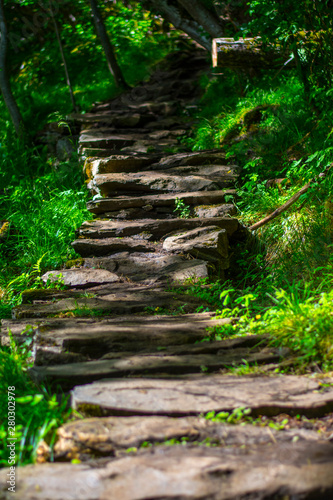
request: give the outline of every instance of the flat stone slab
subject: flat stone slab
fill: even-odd
[[[137,141],[146,137],[142,134],[128,134],[119,135],[115,133],[109,132],[102,132],[97,129],[96,130],[92,129],[92,130],[86,133],[80,135],[79,144],[83,147],[104,148],[102,147],[109,148],[119,149],[127,146],[131,146]]]
[[[76,252],[83,257],[111,255],[112,254],[122,252],[155,252],[156,246],[146,241],[129,238],[106,238],[102,239],[78,239],[71,243]]]
[[[170,315],[155,315],[145,316],[139,315],[123,316],[119,318],[59,318],[16,320],[1,320],[1,336],[7,339],[9,328],[13,335],[19,335],[29,324],[34,330],[34,340],[37,345],[57,347],[64,351],[79,353],[97,359],[109,352],[122,352],[127,351],[138,352],[149,349],[156,352],[171,346],[175,349],[178,345],[183,349],[204,349],[205,343],[193,344],[198,341],[202,341],[207,335],[206,328],[212,327],[229,323],[230,319],[213,319],[214,313],[202,313],[198,314]],[[255,336],[223,340],[222,348],[253,347],[260,340]],[[215,344],[209,342],[209,346]]]
[[[157,207],[170,207],[175,208],[175,204],[176,198],[181,198],[186,205],[195,206],[201,205],[208,206],[216,204],[226,204],[226,198],[231,196],[236,197],[236,189],[226,189],[228,190],[207,191],[189,192],[185,192],[174,194],[164,194],[140,196],[125,196],[114,198],[107,198],[94,200],[88,202],[87,207],[89,211],[95,214],[101,214],[107,212],[117,211],[125,209],[136,208],[142,208],[146,206]]]
[[[67,118],[76,122],[85,124],[89,123],[105,123],[119,127],[133,127],[137,126],[142,123],[142,116],[138,113],[127,113],[120,110],[116,112],[111,113],[110,110],[106,112],[92,113],[84,113],[86,114],[73,113]]]
[[[187,259],[183,256],[162,254],[157,252],[153,254],[149,253],[135,253],[121,252],[108,257],[92,258],[85,258],[85,266],[93,268],[97,267],[111,271],[116,273],[124,279],[129,278],[135,282],[140,282],[149,284],[159,281],[166,280],[170,283],[175,282],[183,282],[190,278],[208,278],[208,267],[206,261],[198,259]]]
[[[194,441],[198,442],[209,439],[213,444],[221,446],[248,446],[269,445],[279,442],[288,442],[305,440],[315,442],[321,439],[315,430],[298,429],[279,431],[266,427],[257,427],[253,425],[230,425],[223,423],[217,423],[200,417],[175,418],[156,416],[150,417],[104,417],[79,420],[65,424],[57,430],[58,440],[54,449],[56,460],[70,460],[74,458],[85,460],[96,454],[108,456],[117,454],[117,451],[140,447],[143,443],[160,444],[168,440],[179,440],[185,437],[189,442],[189,446]]]
[[[115,194],[142,193],[177,193],[193,191],[208,191],[219,190],[230,186],[233,180],[227,176],[219,175],[208,176],[192,174],[191,173],[183,175],[179,174],[159,172],[148,172],[144,171],[137,173],[125,173],[101,174],[94,176],[87,186],[93,194],[103,197],[115,196]]]
[[[16,488],[17,497],[26,500],[121,500],[145,500],[149,498],[165,498],[177,500],[197,500],[201,499],[228,500],[244,500],[252,498],[258,500],[293,498],[298,499],[328,500],[333,494],[332,455],[333,444],[327,443],[316,443],[304,441],[296,443],[274,443],[270,446],[261,446],[251,452],[237,449],[199,447],[190,449],[182,446],[168,447],[159,447],[130,456],[99,462],[75,464],[52,463],[41,465],[30,465],[20,468]],[[12,499],[12,493],[7,490],[7,468],[0,471],[1,499],[8,500]]]
[[[154,162],[154,156],[144,155],[139,154],[135,155],[127,154],[129,155],[113,155],[107,158],[102,159],[90,158],[86,160],[83,169],[85,174],[89,180],[96,176],[96,175],[108,173],[136,172],[143,168],[144,168]]]
[[[293,414],[300,414],[312,417],[323,415],[333,410],[333,386],[322,392],[320,382],[306,377],[294,376],[260,377],[247,376],[243,377],[213,375],[191,380],[166,380],[136,379],[101,381],[88,385],[76,387],[72,394],[72,406],[77,409],[86,404],[100,407],[110,414],[136,414],[180,416],[195,415],[212,411],[231,411],[240,407],[246,407],[251,408],[254,414],[261,414],[272,416],[282,412]]]
[[[195,311],[198,307],[202,305],[202,300],[196,297],[157,290],[153,288],[142,287],[141,289],[134,286],[122,287],[113,289],[105,288],[101,291],[95,290],[93,298],[75,295],[71,298],[66,298],[53,302],[50,298],[42,304],[26,304],[14,307],[12,311],[12,319],[35,318],[43,318],[66,313],[72,313],[78,316],[89,316],[89,314],[126,314],[142,312],[148,307],[154,310],[157,308],[173,311],[181,308],[184,313],[190,313]]]
[[[45,381],[51,384],[61,384],[62,390],[67,390],[77,384],[87,383],[105,378],[135,375],[146,376],[150,374],[172,375],[179,374],[209,372],[215,371],[235,365],[241,364],[245,359],[247,363],[263,363],[276,362],[281,359],[281,350],[265,348],[257,352],[250,349],[242,348],[231,350],[211,346],[211,350],[216,352],[212,354],[200,353],[200,348],[192,354],[189,348],[182,349],[183,355],[179,348],[169,354],[169,348],[166,352],[141,354],[124,353],[123,355],[116,353],[104,356],[102,360],[83,362],[77,362],[52,366],[36,366],[29,371],[31,377],[38,383]],[[333,403],[333,390],[332,392],[332,405]],[[203,351],[208,348],[202,347]]]
[[[163,241],[163,249],[170,252],[188,253],[196,258],[200,258],[219,263],[222,269],[226,269],[229,267],[228,250],[229,243],[226,230],[215,226],[209,226],[202,228],[198,228],[168,237]]]
[[[119,275],[103,269],[94,269],[76,268],[74,269],[65,269],[46,272],[42,277],[42,279],[45,284],[48,280],[52,283],[58,282],[60,279],[66,285],[72,287],[86,287],[98,284],[115,283],[120,281]]]
[[[211,150],[194,152],[177,153],[173,155],[166,156],[159,161],[151,165],[151,168],[155,170],[162,170],[179,166],[194,165],[203,165],[218,164],[225,163],[226,157],[224,152],[218,149]]]
[[[143,234],[147,235],[145,239],[159,239],[167,234],[187,230],[191,230],[200,227],[212,226],[212,220],[209,218],[194,218],[192,219],[174,219],[152,220],[147,219],[132,221],[113,221],[97,220],[84,222],[77,232],[78,237],[98,239],[97,238],[123,237]],[[228,237],[241,228],[237,219],[226,217],[216,217],[214,220],[214,225],[222,229],[226,229]]]

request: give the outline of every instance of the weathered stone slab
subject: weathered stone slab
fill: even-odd
[[[181,175],[197,175],[212,178],[220,178],[222,177],[226,180],[235,181],[238,177],[240,173],[241,169],[236,165],[211,164],[209,165],[195,165],[179,166],[168,169],[166,173],[170,174]]]
[[[137,235],[145,232],[150,239],[158,239],[165,235],[176,231],[191,230],[195,228],[211,226],[213,221],[209,218],[195,218],[191,219],[176,219],[154,220],[122,221],[107,221],[99,220],[84,222],[78,232],[79,237],[90,238],[121,237]],[[238,220],[226,217],[217,217],[213,220],[215,225],[222,229],[226,229],[228,237],[238,230],[240,226]]]
[[[320,383],[306,377],[291,376],[267,377],[242,377],[214,375],[194,380],[162,380],[140,379],[115,380],[95,383],[75,388],[72,394],[72,403],[75,409],[85,404],[95,405],[105,410],[110,414],[115,414],[123,412],[127,414],[176,415],[191,415],[203,413],[210,411],[230,411],[240,407],[250,407],[254,414],[275,415],[282,412],[294,414],[301,414],[312,417],[325,414],[333,410],[333,387],[325,392],[320,392]]]
[[[91,256],[99,256],[110,255],[119,252],[154,252],[156,247],[152,244],[143,240],[137,240],[130,238],[106,238],[102,239],[78,239],[71,243],[77,253],[84,257]]]
[[[120,149],[124,147],[133,145],[137,141],[145,137],[141,134],[128,134],[118,135],[114,133],[101,132],[97,129],[96,131],[92,130],[84,134],[81,134],[79,141],[80,146],[84,147],[103,148],[109,148]]]
[[[281,352],[277,349],[262,349],[257,353],[245,348],[232,350],[218,350],[213,354],[192,353],[186,354],[180,354],[178,348],[174,355],[167,352],[131,355],[130,353],[123,355],[112,353],[100,360],[95,361],[70,363],[57,366],[34,367],[29,372],[30,376],[38,383],[46,381],[51,384],[60,384],[63,390],[71,388],[75,385],[87,383],[105,378],[118,377],[124,377],[132,375],[140,375],[157,374],[161,375],[170,374],[178,374],[210,372],[242,363],[244,359],[249,363],[262,363],[275,362],[281,360]],[[210,348],[216,351],[217,345]],[[331,397],[333,406],[333,390]]]
[[[100,159],[92,158],[87,159],[84,165],[84,172],[90,181],[95,175],[110,173],[135,172],[139,171],[143,168],[154,162],[154,157],[145,156],[140,154],[135,155],[131,154],[125,155],[113,155],[107,158]]]
[[[320,442],[316,443],[304,441],[297,443],[274,443],[268,447],[262,446],[251,452],[217,448],[159,447],[152,450],[146,450],[136,455],[100,462],[73,464],[52,463],[42,465],[29,465],[20,469],[16,489],[17,497],[26,500],[125,500],[145,500],[150,498],[165,498],[176,500],[197,500],[201,499],[228,500],[243,500],[252,498],[258,500],[277,499],[281,500],[285,498],[327,500],[332,497],[333,489],[332,460],[332,444]],[[8,469],[0,470],[1,500],[10,500],[13,494],[7,490],[7,477]]]
[[[97,284],[112,283],[121,281],[118,275],[109,271],[102,269],[94,269],[76,268],[74,269],[68,269],[49,271],[42,276],[43,281],[45,284],[48,280],[54,283],[60,280],[66,285],[72,287],[84,287],[93,286]]]
[[[147,316],[137,315],[107,318],[59,318],[16,320],[2,320],[1,327],[1,335],[2,339],[8,338],[8,328],[14,336],[19,336],[28,324],[34,331],[33,337],[36,345],[55,347],[61,350],[84,355],[97,359],[110,352],[141,352],[149,349],[155,352],[170,346],[175,350],[180,345],[183,353],[187,347],[195,352],[213,352],[205,349],[214,347],[214,343],[208,343],[193,344],[197,341],[202,341],[207,335],[206,328],[212,327],[229,323],[230,319],[212,319],[213,313],[174,315],[165,316],[160,314]],[[253,347],[264,339],[254,336],[223,340],[216,349],[232,349],[240,347]]]
[[[115,194],[128,193],[149,193],[153,194],[158,192],[165,193],[170,192],[177,193],[193,191],[205,191],[218,190],[227,187],[231,184],[232,179],[221,176],[215,177],[210,180],[209,176],[191,175],[179,175],[156,172],[145,172],[133,173],[103,174],[97,175],[89,182],[87,186],[94,195],[98,195],[102,197],[114,196]]]
[[[228,215],[234,215],[238,212],[235,206],[231,204],[225,203],[226,204],[212,205],[203,205],[194,207],[194,216],[201,218],[207,218],[224,217]]]
[[[157,163],[151,165],[151,168],[155,170],[161,170],[175,167],[179,166],[194,165],[200,165],[221,164],[225,163],[226,158],[224,152],[219,149],[194,152],[178,153],[163,158]]]
[[[92,113],[86,113],[84,114],[74,113],[68,116],[68,119],[76,122],[85,124],[90,123],[100,123],[112,125],[119,127],[136,127],[143,122],[142,116],[138,113],[127,113],[123,111],[119,110],[112,113],[110,110],[106,112]]]
[[[43,318],[73,311],[79,316],[85,316],[98,312],[107,314],[127,314],[144,311],[146,307],[157,308],[165,308],[172,310],[182,307],[184,313],[189,312],[193,312],[198,306],[202,305],[202,301],[198,298],[187,295],[175,294],[148,288],[136,289],[135,286],[111,290],[105,287],[103,295],[100,291],[95,298],[81,297],[77,297],[62,299],[56,302],[48,302],[44,304],[27,304],[15,307],[12,311],[12,315],[13,319],[33,318]]]
[[[95,214],[99,214],[119,210],[133,208],[142,208],[147,206],[156,207],[169,207],[173,210],[175,207],[175,202],[176,198],[181,198],[186,205],[195,206],[199,205],[208,206],[216,204],[225,204],[226,198],[231,196],[236,197],[236,190],[232,189],[225,190],[190,192],[185,192],[174,194],[169,193],[165,194],[139,196],[137,197],[125,196],[114,198],[107,198],[90,201],[87,203],[88,210]],[[217,205],[222,207],[225,205]],[[204,207],[198,207],[199,209]]]
[[[176,418],[154,416],[152,417],[105,417],[84,419],[68,423],[57,430],[58,440],[54,448],[56,460],[70,460],[74,458],[86,460],[92,455],[100,454],[108,456],[116,454],[118,450],[125,450],[129,448],[137,448],[143,443],[162,443],[168,440],[185,438],[190,441],[202,441],[208,438],[216,445],[229,446],[270,445],[277,442],[290,442],[294,440],[319,441],[320,437],[316,431],[303,429],[287,430],[280,432],[273,429],[257,427],[253,425],[245,425],[239,426],[216,423],[203,418],[194,417]]]
[[[209,226],[202,228],[198,228],[166,238],[163,243],[163,249],[167,251],[184,253],[188,253],[197,258],[200,258],[219,263],[222,269],[226,269],[229,267],[228,248],[229,244],[226,230],[215,226]]]
[[[59,438],[55,447],[55,451],[56,459],[63,458],[71,459],[77,457],[82,457],[82,453],[96,452],[105,455],[113,454],[118,449],[125,449],[139,446],[144,442],[162,442],[168,439],[178,439],[182,437],[186,437],[192,440],[200,438],[200,432],[211,423],[206,420],[192,417],[179,419],[164,417],[123,417],[119,418],[111,417],[105,418],[91,418],[69,423],[58,429],[57,433]]]
[[[188,260],[181,256],[160,254],[162,253],[149,254],[131,253],[123,252],[109,257],[95,258],[85,258],[85,265],[92,268],[97,267],[115,272],[120,276],[128,278],[136,282],[138,281],[151,283],[164,278],[171,282],[182,282],[189,278],[204,278],[208,277],[208,269],[207,264],[204,260],[194,259]]]

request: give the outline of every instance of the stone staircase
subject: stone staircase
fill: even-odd
[[[188,281],[214,274],[223,277],[230,264],[230,245],[244,237],[245,230],[234,216],[235,183],[240,173],[239,166],[227,163],[222,150],[189,152],[181,140],[189,134],[193,122],[188,111],[197,105],[198,78],[210,69],[205,55],[198,51],[169,56],[147,82],[109,102],[96,104],[90,113],[70,117],[82,125],[79,149],[93,199],[87,206],[96,217],[79,228],[73,246],[81,258],[70,268],[61,271],[67,290],[25,291],[22,305],[13,309],[13,320],[2,320],[2,343],[8,342],[8,328],[19,343],[33,330],[34,366],[29,372],[37,383],[46,383],[54,390],[71,391],[71,405],[85,417],[60,427],[51,463],[27,466],[18,470],[17,494],[21,500],[50,500],[237,499],[333,499],[333,417],[333,379],[272,375],[279,361],[289,355],[289,351],[269,347],[268,338],[252,336],[209,342],[207,329],[214,329],[232,320],[216,318],[205,301],[185,293]],[[268,375],[239,377],[230,374],[230,368],[245,363],[262,365]],[[240,408],[248,408],[253,418],[261,416],[261,425],[232,425]],[[6,486],[6,470],[0,473],[0,500],[11,498]],[[203,418],[209,412],[228,412],[235,417],[225,421]],[[47,461],[48,451],[41,445],[38,454],[39,463]],[[44,274],[44,280],[57,280],[60,270]],[[272,418],[273,428],[263,424]],[[28,324],[30,331],[20,334]]]

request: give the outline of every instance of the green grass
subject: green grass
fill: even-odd
[[[26,374],[28,363],[29,350],[16,347],[12,341],[11,348],[0,347],[0,410],[2,417],[0,425],[0,431],[1,441],[5,444],[15,442],[15,465],[31,463],[36,459],[36,454],[39,442],[43,439],[52,447],[56,437],[56,429],[63,423],[70,418],[72,411],[68,407],[68,396],[52,394],[43,386],[37,387]],[[9,449],[5,446],[0,446],[0,468],[14,464],[8,462],[9,456]],[[12,411],[12,407],[8,407],[9,401],[12,405],[15,401],[15,431],[13,435],[8,425],[8,411]],[[16,438],[16,441],[9,441],[9,437]]]

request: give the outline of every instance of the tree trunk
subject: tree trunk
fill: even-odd
[[[220,24],[219,19],[204,6],[200,1],[196,0],[177,0],[187,11],[197,23],[203,27],[206,32],[210,34],[214,38],[218,38],[223,36],[223,30]]]
[[[236,41],[232,38],[219,38],[213,40],[212,56],[213,60],[213,67],[245,68],[276,68],[284,65],[286,61],[290,58],[290,52],[274,50],[264,51],[261,44],[260,38],[252,38],[240,39]],[[289,68],[293,66],[293,64],[288,64]]]
[[[1,37],[0,42],[0,88],[7,108],[15,128],[17,134],[20,135],[23,131],[23,120],[19,109],[15,99],[12,93],[10,83],[9,76],[7,72],[6,64],[7,48],[8,47],[7,30],[4,11],[4,4],[3,0],[0,0],[0,33]]]
[[[70,78],[67,64],[65,56],[61,39],[58,27],[58,25],[54,16],[54,13],[52,7],[52,3],[50,0],[50,10],[52,19],[54,26],[59,47],[61,56],[63,63],[66,77],[66,81],[68,86],[73,109],[75,112],[79,112],[79,109],[76,103],[74,94]]]
[[[115,55],[114,50],[109,38],[103,21],[98,7],[97,0],[90,0],[91,7],[94,21],[97,33],[100,39],[103,49],[105,53],[109,70],[114,78],[115,82],[118,87],[129,88],[124,78],[121,70],[117,62]]]
[[[175,28],[185,32],[188,36],[194,40],[208,51],[211,52],[211,40],[202,35],[200,31],[200,25],[194,21],[182,18],[182,17],[178,9],[172,5],[168,4],[167,0],[150,0],[149,3],[152,4],[156,11],[162,15],[165,20],[172,24]]]

